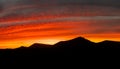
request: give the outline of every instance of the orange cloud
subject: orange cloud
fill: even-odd
[[[16,13],[14,16],[12,12],[18,10],[30,8],[34,7],[34,8],[39,6],[30,6],[14,7],[7,10],[13,10],[10,12],[6,12],[5,16],[4,17],[0,17],[0,45],[1,43],[0,48],[16,48],[16,47],[24,45],[27,46],[31,45],[32,43],[36,43],[36,42],[40,43],[44,43],[53,44],[59,41],[68,40],[76,37],[81,36],[85,37],[95,42],[98,42],[106,39],[120,41],[120,22],[119,18],[113,19],[111,17],[117,17],[112,15],[115,15],[119,14],[119,10],[113,8],[109,8],[105,7],[106,8],[102,9],[104,7],[97,7],[93,6],[87,7],[81,7],[85,9],[79,10],[78,11],[79,6],[77,6],[71,10],[71,8],[72,6],[67,5],[67,6],[60,10],[59,11],[60,6],[57,10],[56,8],[52,8],[52,10],[45,10],[40,13],[41,12],[32,13],[28,15],[28,13],[26,16],[21,13],[16,12]],[[113,13],[109,12],[111,9],[115,11]],[[111,15],[110,18],[109,16],[108,16],[106,15]],[[98,16],[103,16],[101,17],[96,17]],[[104,16],[107,16],[107,19],[105,19],[106,17]],[[96,9],[98,10],[100,11],[96,11]],[[26,10],[25,13],[26,15]],[[100,13],[103,12],[105,13]],[[97,12],[94,12],[95,11]]]
[[[74,22],[70,21],[64,21],[48,23],[27,24],[11,26],[10,27],[2,28],[1,26],[0,31],[1,32],[3,33],[0,33],[1,39],[0,37],[1,48],[16,48],[16,47],[24,45],[27,46],[31,45],[32,43],[36,43],[36,42],[40,43],[44,43],[53,44],[59,41],[68,40],[76,37],[81,36],[85,37],[95,42],[98,42],[106,39],[113,40],[120,40],[120,33],[110,32],[108,33],[107,31],[102,33],[96,33],[97,28],[98,30],[103,28],[105,27],[99,27],[94,24],[93,26],[90,21],[85,21],[81,20],[83,21],[78,21]],[[93,32],[95,33],[93,34],[92,34]],[[95,30],[95,32],[93,31]],[[90,33],[91,31],[92,33]]]

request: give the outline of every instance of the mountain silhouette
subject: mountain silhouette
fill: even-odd
[[[2,62],[6,64],[9,63],[11,64],[12,63],[18,64],[20,63],[25,64],[29,64],[42,63],[40,64],[46,63],[51,64],[51,62],[57,64],[55,63],[60,63],[71,64],[71,61],[76,59],[78,61],[80,59],[84,59],[84,58],[83,56],[88,55],[88,56],[85,57],[86,58],[87,57],[87,59],[92,55],[90,54],[96,53],[100,55],[99,52],[97,52],[98,49],[96,48],[101,48],[99,49],[105,48],[103,49],[110,48],[120,48],[120,42],[115,41],[111,41],[107,40],[97,43],[95,43],[89,40],[82,37],[78,37],[70,40],[65,41],[61,41],[53,45],[49,45],[45,44],[35,43],[28,47],[22,46],[18,48],[14,49],[0,49],[0,63],[2,63]],[[89,49],[95,50],[97,51],[91,52],[89,51]],[[78,58],[73,59],[73,57],[79,57],[77,56],[81,56],[81,57],[77,59]],[[105,54],[106,55],[104,51],[102,50],[104,52],[101,54]],[[97,54],[93,54],[95,55]],[[6,61],[7,63],[5,63]],[[88,50],[85,50],[86,49]],[[88,51],[90,52],[87,52]]]
[[[55,47],[64,48],[86,48],[94,46],[94,42],[92,42],[82,37],[77,37],[77,38],[70,40],[66,41],[62,41],[54,45]]]
[[[35,43],[28,48],[49,48],[53,46],[51,45],[43,44],[37,43]]]
[[[99,48],[120,48],[120,42],[115,41],[105,40],[105,41],[97,43],[96,47],[97,46]]]
[[[120,42],[116,41],[113,41],[107,40],[97,43],[95,43],[89,40],[84,38],[85,37],[79,37],[69,40],[65,41],[61,41],[53,45],[44,44],[36,43],[35,43],[28,47],[29,48],[33,49],[46,48],[120,48]],[[25,46],[21,46],[23,47],[19,47],[22,48],[27,48]]]

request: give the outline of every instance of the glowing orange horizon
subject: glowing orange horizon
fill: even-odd
[[[60,41],[64,41],[69,40],[80,36],[78,35],[70,35],[66,36],[55,36],[49,37],[51,36],[44,38],[39,37],[33,38],[27,38],[23,39],[25,38],[20,39],[16,39],[11,41],[11,40],[6,41],[8,40],[4,41],[0,41],[1,47],[0,46],[1,49],[8,48],[16,48],[22,46],[27,46],[27,47],[33,44],[34,43],[39,43],[48,44],[52,45]],[[106,34],[99,34],[101,35],[95,34],[87,34],[89,35],[85,35],[81,36],[84,37],[90,40],[91,41],[96,42],[100,42],[105,40],[109,40],[118,41],[120,40],[117,36],[120,36],[120,34],[114,34],[110,35]]]
[[[38,20],[41,18],[37,17],[35,18],[28,19],[28,24],[24,23],[25,20],[27,21],[27,19],[22,19],[14,20],[13,17],[10,21],[10,19],[1,21],[0,19],[0,23],[1,22],[8,24],[12,24],[17,21],[22,23],[23,24],[14,23],[17,25],[5,26],[0,26],[0,32],[3,32],[1,33],[0,34],[0,48],[16,48],[20,46],[29,46],[34,43],[39,43],[50,44],[54,44],[60,41],[70,40],[71,39],[81,36],[86,38],[94,42],[98,42],[106,40],[120,41],[120,33],[118,32],[111,31],[107,31],[103,32],[105,30],[103,30],[101,34],[101,29],[106,29],[106,27],[102,27],[102,24],[101,26],[96,24],[96,22],[92,20],[77,20],[79,21],[65,20],[64,16],[62,20],[56,20],[56,19],[52,21],[39,22],[39,21],[34,22],[34,21],[29,23],[29,20]],[[116,26],[118,27],[112,27],[115,29],[119,29],[120,26]],[[109,20],[109,22],[115,22],[115,20]],[[103,22],[104,24],[104,21],[98,21],[98,23]],[[53,19],[55,18],[51,17],[49,18]],[[96,30],[100,30],[100,31],[96,31]],[[106,20],[105,22],[107,22]]]

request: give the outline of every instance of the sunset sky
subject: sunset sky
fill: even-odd
[[[99,42],[105,40],[109,40],[120,41],[120,1],[118,0],[0,0],[0,44],[0,48],[16,48],[20,46],[29,46],[34,43],[41,43],[50,44],[54,44],[60,41],[63,41],[75,38],[76,37],[81,36],[86,38],[90,40],[95,42]]]

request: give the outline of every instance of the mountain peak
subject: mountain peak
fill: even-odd
[[[83,37],[78,37],[73,39],[74,40],[88,40]]]
[[[47,46],[47,48],[52,46],[50,45],[37,43],[35,43],[31,45],[30,48],[46,48]]]
[[[119,43],[119,41],[115,41],[105,40],[101,42],[99,43]]]
[[[85,42],[91,42],[91,41],[83,37],[79,37],[75,38],[69,41],[74,41]]]
[[[71,40],[58,42],[59,43],[55,44],[56,47],[60,47],[65,48],[63,47],[76,48],[87,48],[89,45],[89,47],[94,45],[94,42],[88,41],[90,40],[83,38],[85,37],[79,37],[75,38]]]

